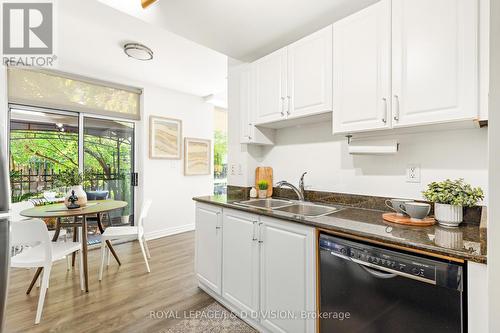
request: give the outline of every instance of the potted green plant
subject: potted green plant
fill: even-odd
[[[442,225],[456,227],[463,221],[463,207],[470,207],[474,206],[480,201],[484,199],[484,193],[480,187],[473,188],[470,184],[465,183],[463,179],[452,180],[448,179],[440,182],[433,182],[429,184],[427,190],[423,192],[424,197],[429,201],[435,203],[434,210],[436,220]]]
[[[267,198],[267,192],[269,184],[268,183],[266,180],[262,180],[257,183],[258,189],[258,197],[261,198]]]
[[[83,188],[82,184],[86,178],[85,173],[79,172],[78,168],[73,168],[62,171],[54,175],[53,183],[57,187],[63,187],[68,189],[68,192],[66,193],[64,202],[67,207],[70,203],[68,199],[73,193],[76,195],[77,199],[74,203],[82,207],[86,206],[87,202],[87,197],[86,193]]]

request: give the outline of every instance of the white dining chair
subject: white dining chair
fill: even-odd
[[[144,201],[138,221],[137,226],[125,226],[107,227],[101,237],[101,263],[99,273],[99,281],[101,281],[103,273],[105,257],[108,256],[108,266],[109,264],[109,250],[106,245],[106,241],[119,240],[117,239],[126,240],[131,239],[129,240],[137,239],[141,248],[148,274],[150,271],[148,260],[151,257],[144,234],[144,227],[143,229],[144,220],[147,216],[152,203],[150,199]]]
[[[10,220],[14,222],[17,221],[29,220],[32,218],[25,217],[21,215],[20,216],[20,212],[27,209],[33,208],[36,206],[30,201],[23,201],[21,202],[12,203],[11,205],[10,214]],[[61,229],[59,234],[59,238],[64,238],[66,241],[67,233],[66,229]],[[55,231],[50,229],[49,234],[50,238],[52,239],[55,233]]]
[[[41,279],[42,280],[35,322],[36,325],[40,322],[43,308],[46,291],[48,287],[50,274],[53,262],[60,260],[75,252],[81,252],[82,248],[80,242],[64,241],[59,241],[55,242],[51,241],[47,228],[44,222],[37,219],[21,221],[11,223],[11,245],[14,250],[14,254],[11,258],[11,262],[10,266],[14,268],[43,268]],[[79,270],[81,290],[84,290],[83,271],[83,260],[79,254]]]

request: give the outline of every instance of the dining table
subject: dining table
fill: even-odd
[[[58,240],[61,228],[70,227],[74,227],[73,237],[73,241],[77,241],[77,231],[78,226],[82,228],[81,237],[82,251],[81,258],[83,261],[83,271],[84,275],[85,291],[89,292],[88,273],[88,247],[87,240],[88,236],[87,231],[87,217],[91,215],[96,217],[98,228],[101,234],[105,231],[102,222],[102,213],[126,207],[128,202],[116,200],[108,199],[106,200],[100,200],[88,201],[86,205],[82,207],[73,209],[68,209],[64,203],[49,204],[38,206],[21,211],[20,214],[25,217],[43,219],[52,218],[56,218],[55,233],[52,239],[54,242]],[[30,293],[34,285],[42,272],[43,268],[39,266],[31,282],[26,294]],[[122,265],[110,241],[108,239],[106,243],[111,253],[119,265]],[[69,218],[70,222],[66,222]]]

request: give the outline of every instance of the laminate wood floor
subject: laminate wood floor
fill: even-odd
[[[49,287],[46,297],[41,323],[35,326],[34,322],[39,292],[35,287],[29,296],[24,293],[33,275],[34,270],[18,269],[11,269],[8,301],[7,306],[6,332],[57,332],[70,333],[93,332],[159,332],[173,326],[183,319],[185,311],[199,310],[214,302],[212,298],[197,287],[197,282],[194,271],[194,231],[153,240],[148,242],[152,257],[150,261],[151,273],[147,273],[138,242],[123,243],[114,247],[123,263],[119,267],[112,257],[110,266],[105,269],[102,282],[98,282],[98,270],[100,262],[100,250],[96,249],[89,252],[89,293],[81,292],[77,268],[67,272],[65,260],[55,263],[52,269]],[[157,311],[166,311],[168,318],[161,318]],[[174,318],[173,313],[177,313],[180,318]]]

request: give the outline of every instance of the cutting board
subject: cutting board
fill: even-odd
[[[267,181],[269,185],[267,193],[267,197],[271,197],[273,192],[273,169],[270,167],[257,167],[255,171],[255,186],[258,191],[258,185],[257,185],[259,181],[265,180]]]
[[[394,223],[412,226],[430,226],[435,224],[435,219],[431,217],[427,217],[419,221],[412,220],[409,216],[402,216],[398,215],[395,213],[384,213],[382,218],[386,221]]]

